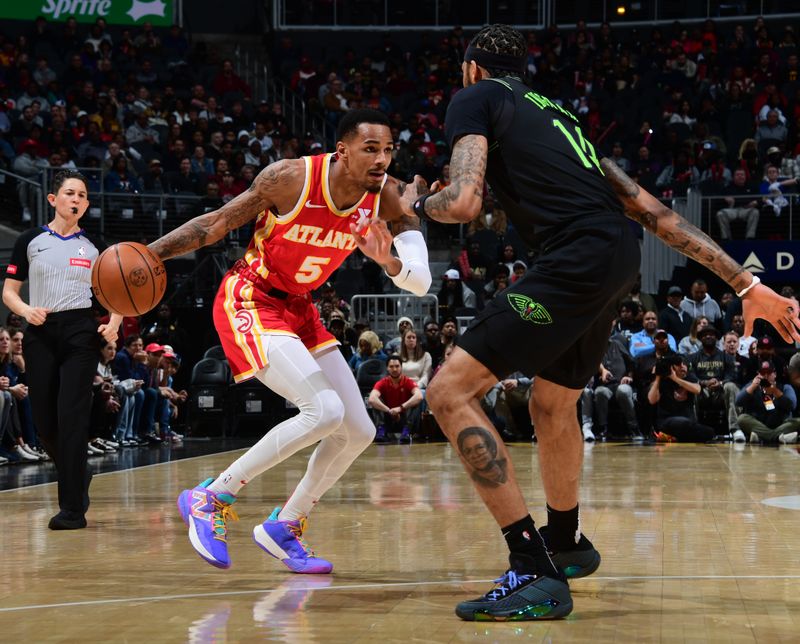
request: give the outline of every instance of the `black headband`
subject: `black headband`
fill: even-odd
[[[517,73],[524,74],[526,66],[526,58],[508,55],[493,53],[468,45],[464,57],[465,62],[474,62],[483,67],[489,69],[495,69]]]

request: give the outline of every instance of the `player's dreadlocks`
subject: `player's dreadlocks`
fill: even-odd
[[[519,58],[525,57],[527,52],[526,42],[522,34],[511,26],[500,24],[494,24],[485,27],[471,39],[470,46],[492,53]],[[486,67],[487,71],[495,78],[509,74],[508,70],[503,70]]]

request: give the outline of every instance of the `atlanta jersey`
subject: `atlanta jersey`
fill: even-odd
[[[376,218],[380,203],[380,193],[365,193],[355,205],[344,211],[337,209],[331,197],[329,181],[333,154],[302,157],[306,165],[306,177],[300,197],[292,210],[284,215],[277,215],[271,211],[262,212],[258,217],[253,237],[244,257],[250,268],[273,287],[294,294],[307,292],[321,286],[356,247],[350,229],[350,223]]]
[[[244,257],[223,280],[214,303],[214,321],[236,382],[251,378],[268,364],[267,353],[269,336],[286,335],[299,338],[312,354],[339,343],[324,327],[309,292],[322,285],[356,247],[349,224],[378,217],[380,193],[365,193],[355,205],[344,211],[337,209],[331,197],[329,184],[332,153],[304,158],[306,175],[300,197],[291,211],[281,216],[268,210],[259,214],[253,237]]]

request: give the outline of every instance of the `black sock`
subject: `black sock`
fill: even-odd
[[[551,549],[556,552],[567,550],[574,549],[577,543],[579,536],[579,507],[577,504],[573,509],[566,511],[559,511],[554,509],[547,505],[548,523],[548,544]]]
[[[517,572],[531,574],[544,575],[559,579],[560,575],[550,559],[542,539],[538,532],[530,515],[502,529],[502,533],[505,538],[510,551],[510,561],[512,566]]]

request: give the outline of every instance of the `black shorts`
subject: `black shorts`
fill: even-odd
[[[639,243],[629,223],[624,218],[608,216],[588,219],[561,232],[545,246],[545,250],[523,276],[489,302],[458,341],[458,345],[501,379],[516,371],[532,376],[537,375],[557,384],[574,389],[582,389],[597,371],[605,352],[612,322],[617,316],[616,303],[628,293],[636,278],[640,265]]]

